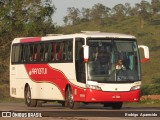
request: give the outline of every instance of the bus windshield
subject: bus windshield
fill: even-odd
[[[103,83],[122,82],[132,82],[139,81],[140,79],[140,67],[138,50],[136,40],[134,39],[111,39],[93,38],[89,38],[87,43],[89,47],[89,61],[87,66],[88,76],[87,80],[91,81],[95,81],[99,83]]]

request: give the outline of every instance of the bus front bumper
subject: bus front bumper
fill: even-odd
[[[86,92],[86,101],[84,102],[92,102],[90,103],[94,102],[92,103],[97,102],[139,102],[140,98],[140,90],[136,90],[124,92],[108,92],[97,90],[87,89]]]

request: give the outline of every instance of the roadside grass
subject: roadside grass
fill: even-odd
[[[6,103],[11,102],[15,103],[20,102],[24,102],[24,100],[23,99],[19,99],[11,97],[10,98],[10,94],[9,91],[10,93],[9,89],[10,90],[8,82],[6,85],[6,83],[4,84],[0,84],[0,103]]]
[[[160,100],[156,99],[158,100],[144,99],[146,100],[142,100],[139,102],[128,102],[124,103],[124,107],[159,107],[160,105]]]
[[[0,99],[0,103],[25,103],[24,100],[24,99],[15,98],[9,97],[4,97],[6,98]]]

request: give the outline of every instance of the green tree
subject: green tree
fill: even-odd
[[[81,12],[82,14],[82,19],[86,20],[87,21],[91,20],[90,19],[91,10],[88,8],[82,8]]]
[[[11,41],[16,37],[35,36],[40,36],[45,34],[54,32],[55,28],[52,20],[52,16],[56,9],[52,4],[52,0],[0,0],[0,66],[3,65],[5,65],[5,67],[8,71],[9,54]],[[4,73],[0,73],[0,77],[2,74]]]
[[[96,4],[92,7],[90,15],[92,20],[97,20],[102,19],[106,17],[108,17],[108,15],[110,10],[111,9],[107,7],[102,4],[98,3],[99,4]]]
[[[159,11],[160,13],[160,0],[152,0],[151,3],[151,5],[153,12],[154,15],[158,14]]]
[[[145,20],[148,20],[150,18],[151,12],[151,8],[150,3],[144,0],[142,0],[141,3],[137,3],[136,6],[138,11],[138,15],[140,18],[140,27],[143,28],[144,26]]]
[[[52,15],[55,11],[55,9],[54,5],[51,5],[51,0],[38,0],[34,1],[30,0],[0,0],[0,27],[1,39],[6,36],[9,37],[9,36],[5,34],[9,34],[11,38],[13,38],[19,36],[34,36],[41,35],[45,34],[49,32],[50,26],[54,31],[54,27],[52,19]]]
[[[66,26],[68,23],[68,16],[66,16],[63,18],[63,22],[65,23]]]
[[[112,9],[112,16],[118,20],[120,20],[125,17],[126,12],[125,14],[126,10],[126,9],[124,5],[122,4],[117,4],[119,5],[115,5]]]
[[[130,11],[130,16],[138,16],[138,12],[139,12],[137,7],[132,7]]]
[[[80,20],[80,12],[78,8],[72,7],[68,7],[70,8],[67,8],[68,15],[64,17],[65,23],[67,19],[68,24],[72,24],[73,25],[77,24]]]
[[[130,3],[125,3],[124,5],[124,9],[125,13],[124,11],[125,16],[131,16],[131,12],[132,8],[130,5]]]

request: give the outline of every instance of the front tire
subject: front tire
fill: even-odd
[[[109,102],[105,102],[107,103],[104,103],[104,107],[112,107],[113,103]]]
[[[69,86],[66,91],[65,98],[65,107],[69,107],[71,109],[75,109],[79,108],[79,102],[75,102],[73,99],[73,95],[72,90]]]
[[[37,103],[37,100],[33,99],[30,98],[32,98],[31,95],[31,91],[29,86],[28,85],[25,89],[25,104],[29,107],[36,107]]]
[[[112,109],[121,109],[123,104],[123,102],[115,102],[114,104],[113,102]]]

